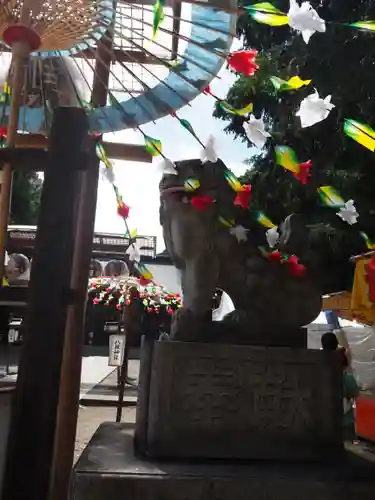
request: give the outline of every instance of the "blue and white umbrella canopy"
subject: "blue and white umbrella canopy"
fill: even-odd
[[[212,4],[175,2],[163,5],[164,20],[160,23],[155,38],[154,6],[146,1],[142,4],[119,1],[114,8],[108,0],[54,0],[40,3],[49,6],[43,22],[35,20],[33,28],[39,34],[41,41],[40,51],[31,53],[24,80],[22,101],[19,118],[19,131],[37,134],[48,134],[53,109],[58,106],[83,106],[87,110],[91,131],[97,133],[108,133],[139,126],[174,112],[194,99],[215,77],[226,60],[235,29],[235,0],[223,0],[216,7]],[[108,89],[108,102],[106,106],[94,109],[89,105],[95,66],[95,51],[99,40],[106,41],[110,36],[113,40]],[[0,70],[1,83],[5,83],[11,70],[10,55],[3,43],[2,66]],[[86,3],[87,16],[78,8],[77,18],[73,23],[74,12],[71,7],[75,3],[79,5]],[[3,3],[0,7],[0,36],[4,29],[6,14]],[[0,111],[3,126],[9,113],[9,106],[4,102]],[[51,13],[54,5],[60,6],[55,20]],[[66,19],[62,18],[63,4],[66,8]],[[71,27],[65,34],[61,27],[66,25]],[[41,12],[38,19],[44,19]]]

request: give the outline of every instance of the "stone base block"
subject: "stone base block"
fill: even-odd
[[[343,450],[342,437],[342,415],[341,372],[336,354],[302,349],[207,344],[157,341],[141,359],[140,391],[136,433],[138,450],[152,458],[211,458],[291,460],[300,459],[318,459],[337,455]]]
[[[79,460],[73,472],[70,500],[242,500],[373,500],[375,488],[375,463],[371,461],[371,456],[359,456],[353,451],[347,451],[342,460],[335,464],[296,463],[252,462],[219,461],[187,462],[144,461],[135,457],[133,450],[133,433],[128,424],[105,423],[101,425]]]

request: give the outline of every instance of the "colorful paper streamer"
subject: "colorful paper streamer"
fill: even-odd
[[[373,152],[375,151],[375,132],[370,126],[351,119],[345,119],[344,130],[345,134],[354,140],[368,149]]]
[[[243,7],[249,14],[253,19],[259,23],[266,24],[270,26],[282,26],[288,24],[288,17],[285,13],[278,9],[269,2],[263,2],[255,4],[248,6]]]

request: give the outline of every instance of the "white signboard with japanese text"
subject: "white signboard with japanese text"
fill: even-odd
[[[108,366],[122,366],[123,361],[124,357],[125,343],[126,338],[125,335],[115,334],[109,336],[109,357]]]

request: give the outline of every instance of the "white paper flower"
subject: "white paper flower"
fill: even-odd
[[[308,43],[312,35],[316,32],[326,32],[326,26],[325,22],[311,6],[310,2],[306,1],[299,5],[296,0],[290,0],[290,6],[288,14],[288,23],[290,27],[300,32],[306,44]]]
[[[357,223],[357,218],[359,217],[359,213],[356,210],[353,200],[349,200],[345,203],[344,207],[341,207],[337,213],[337,214],[342,220],[346,222],[350,225]]]
[[[323,99],[321,99],[317,91],[315,92],[304,99],[303,99],[301,103],[300,108],[295,115],[300,117],[301,123],[302,128],[307,128],[326,119],[331,111],[335,106],[335,105],[331,103],[331,97],[330,95]]]
[[[131,261],[140,262],[140,260],[141,256],[138,248],[136,244],[131,244],[128,248],[126,252],[127,255],[129,255],[129,260]]]
[[[229,233],[230,231],[230,234],[236,237],[238,242],[246,242],[247,240],[247,234],[249,230],[245,228],[241,225],[237,225],[237,226],[230,228]]]
[[[216,163],[218,159],[218,154],[217,156],[215,145],[216,147],[216,141],[214,136],[210,135],[204,148],[201,153],[201,159],[202,163],[210,162],[212,163]]]
[[[100,170],[101,170],[101,173],[104,180],[109,182],[112,184],[116,183],[115,182],[115,177],[113,168],[105,167],[107,166],[102,166]]]
[[[265,125],[263,120],[263,116],[258,119],[252,114],[251,114],[248,121],[243,123],[243,127],[248,138],[255,146],[259,148],[263,148],[267,140],[267,138],[271,136],[265,129]]]
[[[175,164],[170,160],[166,158],[160,163],[159,162],[159,167],[161,170],[163,174],[170,175],[178,175]]]
[[[268,244],[271,248],[275,247],[279,239],[278,227],[276,225],[275,227],[271,228],[266,231],[266,237]]]

